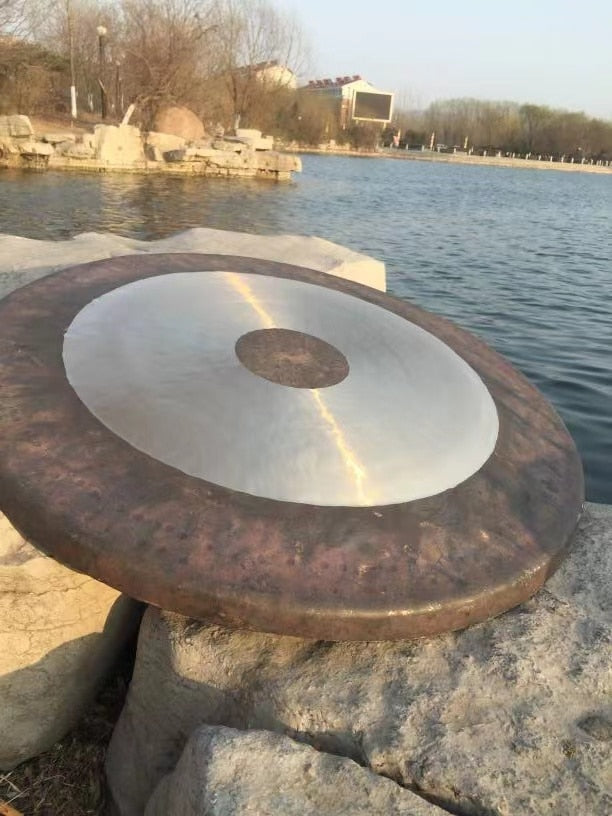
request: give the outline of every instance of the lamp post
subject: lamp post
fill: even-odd
[[[101,106],[101,115],[103,120],[106,120],[107,110],[107,96],[104,81],[105,53],[105,39],[107,34],[107,30],[105,26],[99,25],[96,30],[98,35],[99,53],[99,79]]]

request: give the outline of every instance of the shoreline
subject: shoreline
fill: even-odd
[[[435,152],[427,152],[423,153],[399,150],[392,150],[369,151],[334,149],[281,147],[278,152],[294,154],[342,156],[360,158],[372,158],[466,165],[494,166],[510,168],[545,170],[551,171],[593,173],[612,175],[612,166],[608,167],[597,165],[529,159],[459,154],[443,154]]]

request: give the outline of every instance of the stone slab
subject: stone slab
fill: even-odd
[[[612,598],[612,507],[589,504],[569,558],[538,595],[511,612],[462,632],[419,641],[388,643],[335,643],[232,631],[149,608],[141,628],[134,676],[126,704],[111,743],[107,763],[108,779],[122,816],[138,815],[163,775],[173,769],[190,734],[202,723],[275,731],[308,742],[319,749],[349,757],[404,786],[419,791],[452,813],[467,816],[576,816],[608,816],[612,811]]]
[[[412,793],[345,758],[322,753],[281,735],[263,731],[243,732],[228,728],[204,726],[196,730],[187,744],[174,772],[161,781],[146,808],[145,816],[278,816],[403,816],[443,816],[444,812]]]
[[[386,285],[385,264],[380,261],[321,238],[291,235],[264,236],[231,231],[202,228],[195,228],[156,241],[144,241],[111,234],[84,233],[63,241],[45,241],[0,234],[0,299],[14,290],[45,275],[76,264],[125,255],[177,252],[189,252],[244,256],[287,263],[320,271],[385,291]]]

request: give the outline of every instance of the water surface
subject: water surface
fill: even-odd
[[[390,292],[449,317],[478,334],[521,369],[551,399],[576,440],[586,469],[588,499],[612,504],[612,176],[492,167],[458,166],[394,160],[304,156],[304,173],[291,184],[178,177],[4,172],[0,175],[0,231],[41,239],[63,239],[84,231],[110,231],[142,239],[163,238],[185,228],[201,226],[269,234],[282,232],[324,237],[386,261]]]

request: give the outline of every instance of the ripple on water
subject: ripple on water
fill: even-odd
[[[458,321],[511,359],[552,401],[573,434],[585,463],[588,499],[612,503],[612,231],[612,180],[609,176],[489,167],[457,166],[405,161],[304,156],[304,173],[291,184],[115,175],[21,174],[7,170],[0,175],[0,231],[37,238],[65,238],[84,231],[111,231],[142,239],[162,238],[189,227],[204,226],[264,233],[289,233],[320,236],[385,260],[390,292]]]

